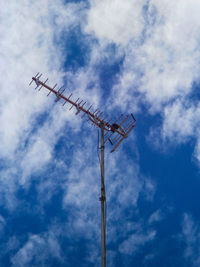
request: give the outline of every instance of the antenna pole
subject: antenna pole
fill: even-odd
[[[101,203],[101,267],[106,267],[106,196],[104,178],[104,147],[106,142],[109,141],[113,148],[110,152],[114,152],[124,139],[126,139],[128,135],[135,126],[136,119],[132,114],[125,116],[122,113],[119,117],[114,123],[111,122],[112,118],[106,122],[107,115],[102,118],[102,113],[97,108],[93,113],[91,110],[92,104],[88,109],[83,106],[87,103],[79,98],[75,101],[71,100],[72,93],[67,97],[62,93],[66,90],[62,87],[58,90],[55,89],[57,85],[56,83],[53,88],[49,86],[45,83],[49,80],[47,78],[45,82],[40,81],[42,74],[37,73],[32,79],[29,85],[34,81],[36,85],[35,89],[41,90],[42,87],[46,88],[50,92],[48,92],[47,96],[52,93],[56,96],[56,102],[62,99],[62,101],[64,100],[63,106],[67,103],[71,105],[70,110],[74,107],[76,110],[76,116],[81,112],[83,113],[82,118],[86,115],[88,116],[88,119],[92,124],[101,129],[101,156],[100,160],[101,170],[101,195],[99,199]],[[98,144],[99,147],[99,141]]]
[[[104,174],[104,124],[102,124],[101,129],[101,195],[100,199],[101,203],[101,243],[102,257],[102,261],[101,265],[102,267],[106,267],[106,234],[105,211],[105,204],[106,198],[105,193]]]

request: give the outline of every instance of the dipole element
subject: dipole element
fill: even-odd
[[[101,204],[101,242],[102,260],[101,266],[106,267],[106,213],[105,211],[106,197],[104,177],[104,151],[106,142],[109,141],[113,147],[111,151],[113,153],[120,144],[128,135],[135,126],[136,119],[132,114],[124,116],[122,113],[117,120],[112,123],[112,119],[106,120],[107,116],[100,117],[104,114],[98,108],[92,113],[92,105],[88,108],[84,107],[86,103],[78,97],[75,101],[71,100],[72,94],[67,97],[63,95],[64,91],[65,91],[64,87],[60,87],[60,89],[56,90],[57,83],[52,87],[46,85],[47,79],[43,82],[40,79],[43,74],[37,73],[32,79],[29,85],[34,81],[36,85],[36,89],[41,90],[43,86],[49,91],[47,95],[48,97],[52,92],[56,97],[56,103],[60,100],[64,100],[63,106],[67,103],[71,104],[70,111],[74,106],[76,109],[76,115],[82,112],[83,113],[82,118],[86,115],[88,116],[88,120],[94,125],[101,130],[101,157],[100,161],[101,169],[101,194],[100,198]]]

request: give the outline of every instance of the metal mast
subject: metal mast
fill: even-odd
[[[102,267],[105,267],[106,265],[106,231],[105,212],[105,205],[106,197],[105,192],[104,173],[104,128],[102,124],[101,131],[101,158],[100,162],[101,166],[101,195],[100,199],[101,203],[101,241],[102,259]]]
[[[113,153],[120,144],[128,135],[135,126],[135,118],[133,114],[127,115],[120,115],[116,121],[112,122],[112,119],[107,120],[107,116],[106,116],[98,109],[92,112],[92,104],[86,110],[85,106],[86,102],[78,98],[74,101],[70,99],[72,97],[72,93],[67,97],[63,95],[65,90],[63,86],[56,90],[57,84],[52,87],[46,85],[47,79],[43,82],[40,79],[42,74],[37,73],[32,79],[29,85],[34,81],[36,85],[35,89],[41,90],[43,86],[49,91],[47,95],[48,97],[52,92],[56,97],[56,103],[60,100],[64,100],[63,105],[64,107],[67,102],[71,105],[69,109],[70,111],[74,106],[76,110],[76,115],[82,112],[83,113],[82,118],[86,115],[89,121],[101,130],[101,155],[100,159],[101,173],[101,194],[100,198],[101,206],[101,266],[106,267],[106,215],[105,211],[106,197],[105,187],[104,166],[104,156],[105,144],[108,140],[113,147],[111,151]]]

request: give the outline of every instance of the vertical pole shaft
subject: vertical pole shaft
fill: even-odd
[[[106,267],[106,235],[105,212],[105,203],[106,199],[105,192],[104,173],[104,128],[102,125],[101,130],[101,195],[100,199],[101,203],[101,245],[102,257],[102,261],[101,265],[102,267]]]

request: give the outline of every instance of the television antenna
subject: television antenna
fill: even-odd
[[[106,198],[104,176],[104,151],[105,145],[108,140],[112,147],[111,152],[114,152],[123,140],[127,138],[128,135],[135,126],[136,124],[136,120],[133,114],[127,115],[120,114],[119,118],[112,123],[112,119],[107,120],[107,116],[102,112],[98,109],[92,112],[92,105],[85,109],[86,102],[77,98],[76,101],[71,100],[72,93],[67,97],[63,94],[65,90],[63,86],[56,90],[57,84],[51,87],[46,84],[48,80],[47,78],[43,83],[40,79],[43,74],[37,73],[32,79],[29,85],[34,81],[36,85],[35,89],[39,91],[44,87],[49,91],[47,95],[48,97],[52,92],[56,97],[55,102],[63,100],[62,106],[68,103],[71,105],[69,109],[75,108],[76,112],[75,114],[77,115],[82,113],[82,117],[87,116],[89,121],[99,129],[101,130],[101,147],[100,145],[101,152],[100,156],[101,178],[101,195],[99,199],[101,203],[101,266],[106,267],[106,221],[105,206]],[[99,143],[98,148],[99,150]]]

